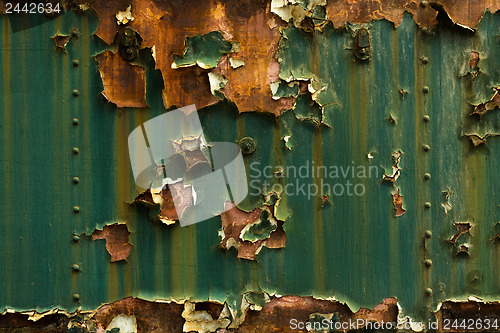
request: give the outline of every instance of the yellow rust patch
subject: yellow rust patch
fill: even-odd
[[[122,59],[118,53],[114,53],[110,51],[104,51],[95,57],[99,64],[99,68],[104,88],[102,93],[107,100],[113,103],[118,107],[147,108],[146,99],[145,70],[143,67],[133,65]]]

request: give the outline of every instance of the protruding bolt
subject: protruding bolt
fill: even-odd
[[[76,118],[75,117],[72,121],[73,125],[75,125],[75,126],[79,124],[79,120]]]
[[[76,59],[75,58],[72,62],[73,66],[75,66],[75,67],[79,66],[79,61]]]
[[[74,146],[72,150],[73,154],[79,154],[79,148],[75,147]]]
[[[74,96],[79,96],[79,91],[76,89],[75,88],[72,92]]]
[[[423,150],[425,151],[429,151],[430,150],[430,146],[428,145],[423,145]]]
[[[80,295],[76,293],[74,294],[73,295],[73,300],[77,302],[81,301],[80,300]]]
[[[424,7],[426,7],[428,4],[428,0],[422,0],[421,2],[421,6]]]
[[[73,177],[72,181],[74,184],[78,184],[80,180],[79,179],[78,177]]]
[[[431,177],[430,173],[425,173],[424,175],[424,179],[429,180]]]
[[[245,137],[239,140],[239,146],[243,154],[250,154],[254,152],[256,148],[256,145],[255,141],[251,138],[249,137]]]
[[[422,90],[424,94],[425,93],[428,93],[429,91],[429,87],[428,86],[424,86]]]
[[[80,211],[80,210],[79,206],[74,206],[73,209],[74,214],[75,213],[79,213]]]
[[[72,270],[76,272],[80,271],[80,266],[77,264],[73,264],[72,266]]]
[[[433,292],[434,291],[430,288],[426,288],[425,290],[425,294],[428,296],[432,296]]]
[[[432,233],[431,230],[425,230],[424,233],[425,238],[430,238],[432,237]]]
[[[424,206],[426,206],[424,207],[428,209],[431,208],[431,203],[429,202],[425,202]]]
[[[428,62],[428,58],[426,57],[422,57],[421,60],[422,64],[427,64]]]
[[[73,238],[73,240],[75,243],[80,241],[80,237],[78,235],[74,235]]]
[[[430,120],[430,116],[429,115],[425,115],[424,114],[423,119],[425,122],[429,122]]]
[[[73,29],[71,33],[72,37],[78,38],[80,34],[78,30],[79,29],[74,28],[76,29]]]
[[[432,261],[431,259],[428,259],[424,260],[424,265],[429,268],[430,267],[432,266]]]

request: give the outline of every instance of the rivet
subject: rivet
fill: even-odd
[[[429,151],[430,150],[430,146],[428,145],[423,145],[423,150],[425,151]]]
[[[433,292],[431,288],[427,288],[426,287],[425,292],[427,296],[432,296]]]
[[[79,124],[79,120],[76,118],[75,117],[72,121],[73,125],[75,125],[75,126]]]
[[[74,206],[73,208],[73,212],[75,213],[79,213],[80,212],[80,208],[78,206]]]
[[[72,92],[74,96],[79,96],[79,91],[75,89],[72,91]]]
[[[430,119],[429,115],[424,115],[423,118],[424,121],[426,122],[430,121]]]
[[[253,153],[256,149],[256,144],[254,140],[252,138],[248,137],[245,137],[239,140],[239,146],[243,154],[249,154]]]
[[[80,301],[80,295],[76,293],[74,294],[73,295],[73,300],[77,302]]]
[[[431,208],[431,203],[429,202],[425,202],[425,206],[424,204],[425,208]]]
[[[424,7],[426,7],[428,4],[428,0],[422,0],[421,2],[421,6]]]
[[[424,260],[424,265],[427,267],[431,267],[432,265],[432,260],[428,259]]]
[[[422,64],[427,64],[428,62],[428,58],[426,57],[422,57],[421,60]]]
[[[77,67],[79,65],[79,61],[75,59],[75,60],[72,61],[73,66]]]
[[[73,29],[71,33],[72,37],[76,37],[75,38],[79,37],[80,33],[79,33],[78,29],[74,28],[76,29]]]
[[[73,154],[74,153],[75,154],[79,154],[79,148],[75,147],[72,149]]]
[[[80,271],[80,266],[77,264],[73,264],[72,266],[72,270],[76,272],[79,271]]]
[[[432,237],[432,233],[431,230],[425,230],[424,232],[424,236],[427,238],[431,238]]]
[[[73,237],[73,241],[75,242],[79,242],[80,241],[80,237],[78,235],[74,235]]]
[[[430,173],[425,173],[424,175],[424,179],[429,180],[431,177]]]
[[[422,90],[424,94],[425,93],[428,93],[429,91],[429,87],[428,86],[424,86]]]
[[[80,181],[78,177],[73,177],[72,182],[75,184],[79,183],[79,181]]]

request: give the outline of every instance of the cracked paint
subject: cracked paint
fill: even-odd
[[[131,11],[132,5],[130,5],[123,11],[118,11],[115,16],[116,16],[117,24],[120,25],[124,25],[134,20],[134,18],[132,15]]]
[[[472,228],[472,226],[470,222],[455,222],[454,224],[457,230],[457,232],[453,235],[451,239],[448,240],[450,243],[455,244],[460,236],[464,234],[470,233],[470,231]]]

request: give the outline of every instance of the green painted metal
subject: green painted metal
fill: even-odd
[[[93,35],[99,22],[95,14],[88,10],[82,14],[71,12],[29,29],[13,32],[9,23],[17,17],[0,15],[2,75],[0,79],[1,108],[0,123],[0,223],[0,307],[19,310],[88,309],[132,295],[151,300],[157,299],[226,300],[236,310],[244,292],[250,291],[338,298],[353,307],[373,307],[387,297],[396,296],[405,314],[424,319],[444,299],[464,299],[471,295],[497,301],[500,296],[500,244],[489,240],[499,232],[500,195],[498,191],[500,156],[498,137],[489,137],[486,143],[475,148],[463,134],[475,126],[490,134],[498,134],[498,108],[489,112],[485,120],[471,117],[472,103],[489,99],[500,78],[499,38],[500,15],[486,12],[476,33],[441,25],[430,33],[419,29],[408,14],[398,28],[386,20],[370,22],[371,58],[365,61],[355,60],[351,46],[355,27],[336,30],[328,23],[322,31],[306,32],[291,26],[284,30],[279,55],[281,79],[314,78],[313,88],[328,87],[315,96],[323,106],[322,111],[307,94],[299,96],[297,108],[278,117],[255,112],[240,114],[233,103],[226,101],[198,110],[207,140],[237,142],[245,136],[254,139],[257,150],[245,156],[249,180],[257,180],[259,189],[264,187],[266,166],[281,166],[289,172],[268,182],[299,191],[282,196],[280,216],[291,215],[284,224],[287,236],[285,249],[262,249],[256,261],[238,260],[234,249],[227,252],[218,248],[221,217],[183,228],[151,221],[149,208],[131,202],[138,193],[131,173],[127,144],[128,133],[145,121],[164,112],[161,95],[163,84],[160,73],[149,63],[147,67],[147,101],[150,108],[117,110],[99,95],[103,87],[94,56],[108,47]],[[134,246],[127,261],[111,263],[103,240],[92,241],[89,236],[94,229],[115,222],[125,222],[132,233],[129,240]],[[325,177],[293,177],[290,167],[313,166],[374,167],[372,177],[353,176]],[[361,196],[330,193],[326,205],[321,194],[309,196],[299,189],[316,185],[344,183],[363,184],[367,191]],[[471,235],[461,235],[458,244],[469,243],[470,256],[455,255],[456,248],[447,241],[457,232],[453,222],[472,222]],[[382,181],[383,171],[392,173],[392,153],[401,150],[401,174],[394,185]],[[76,27],[81,34],[71,38],[65,52],[56,52],[52,37],[59,33],[68,35]],[[471,49],[480,52],[480,74],[475,79],[467,71]],[[392,195],[399,187],[406,213],[396,219]],[[251,187],[249,197],[240,207],[248,210],[260,205],[262,197]],[[451,210],[445,215],[443,191],[451,190]],[[426,241],[426,254],[423,246],[425,229],[433,233]],[[425,258],[433,260],[430,268],[423,264]],[[434,291],[432,296],[425,295],[426,287]],[[284,136],[291,136],[285,147]]]

